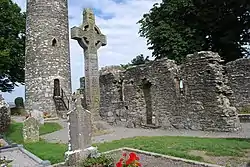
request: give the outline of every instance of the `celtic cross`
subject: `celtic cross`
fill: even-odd
[[[78,41],[79,45],[83,48],[84,52],[85,68],[85,92],[87,109],[91,112],[93,120],[98,120],[100,119],[99,115],[100,101],[100,94],[99,79],[98,60],[97,51],[101,46],[105,46],[107,44],[106,37],[106,36],[102,34],[100,30],[95,24],[95,18],[94,14],[92,10],[88,8],[84,10],[83,15],[83,22],[81,26],[79,27],[75,27],[71,28],[71,38]]]

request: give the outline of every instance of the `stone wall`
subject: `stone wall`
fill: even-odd
[[[180,76],[183,80],[184,90],[183,95],[181,95],[180,100],[181,105],[176,104],[179,117],[172,117],[173,119],[174,126],[180,128],[186,128],[196,130],[223,131],[235,131],[239,129],[239,120],[237,115],[236,108],[231,105],[229,101],[230,96],[232,95],[232,91],[227,82],[223,66],[222,64],[223,62],[218,54],[210,52],[199,52],[198,54],[188,55],[187,58],[186,63],[181,66]]]
[[[232,104],[239,110],[240,110],[245,107],[250,107],[250,59],[239,59],[237,60],[226,64],[226,72],[228,76],[229,84],[232,89],[235,95],[230,98]]]
[[[26,54],[25,85],[25,106],[27,111],[31,111],[33,105],[39,106],[39,110],[48,112],[53,115],[56,115],[55,106],[53,99],[54,80],[59,78],[60,86],[66,93],[69,97],[71,94],[70,60],[69,51],[69,40],[68,15],[67,0],[42,0],[44,1],[29,0],[27,6],[26,42]]]
[[[233,91],[228,85],[228,77],[226,74],[223,62],[218,54],[211,52],[199,52],[199,53],[188,55],[185,63],[178,67],[173,60],[163,59],[158,60],[142,65],[132,67],[124,71],[116,70],[110,70],[107,72],[101,73],[100,78],[101,99],[100,104],[100,114],[104,120],[113,125],[119,125],[132,128],[136,127],[151,128],[161,128],[165,129],[172,128],[211,131],[236,131],[240,129],[240,124],[236,109],[228,100],[233,98]]]
[[[5,101],[1,94],[0,95],[0,134],[2,134],[2,133],[7,131],[10,125],[11,121],[11,114],[9,106]]]

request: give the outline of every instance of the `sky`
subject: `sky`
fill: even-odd
[[[147,49],[146,39],[139,37],[138,30],[139,32],[139,24],[136,24],[142,17],[144,13],[146,13],[152,8],[155,3],[161,2],[161,0],[68,0],[69,12],[69,27],[78,26],[82,23],[82,12],[84,8],[93,8],[96,18],[96,24],[100,29],[103,34],[107,36],[107,45],[103,47],[98,50],[99,64],[99,68],[106,66],[115,65],[125,64],[131,61],[135,57],[140,54],[151,57],[151,51]],[[76,41],[70,39],[71,72],[72,78],[72,88],[74,92],[80,85],[79,81],[80,77],[84,76],[84,66],[83,51]],[[3,96],[7,102],[13,102],[16,97],[24,97],[24,85],[16,88],[12,93],[3,93]],[[23,11],[27,10],[26,9],[26,0],[12,0],[20,6]]]

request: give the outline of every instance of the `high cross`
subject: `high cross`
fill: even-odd
[[[71,38],[78,41],[79,45],[84,49],[85,69],[85,96],[87,108],[91,113],[94,120],[99,120],[100,96],[99,78],[98,61],[97,51],[101,46],[105,46],[107,44],[106,37],[106,36],[102,34],[100,30],[95,24],[95,17],[93,11],[88,8],[83,10],[83,22],[81,26],[79,27],[75,27],[71,28]]]

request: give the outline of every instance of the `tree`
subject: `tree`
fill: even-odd
[[[140,25],[139,35],[146,38],[149,46],[150,45],[149,49],[153,49],[153,56],[157,58],[167,57],[180,63],[184,60],[186,55],[197,51],[206,50],[210,50],[219,53],[226,62],[241,58],[250,54],[250,52],[242,45],[248,45],[250,40],[250,0],[171,0],[163,0],[162,4],[155,4],[149,13],[143,15],[142,19],[138,21]]]
[[[0,57],[0,91],[4,92],[13,90],[15,85],[18,83],[24,84],[24,81],[25,49],[25,13],[22,13],[20,7],[16,4],[9,0],[0,0]]]
[[[145,64],[145,63],[150,61],[149,58],[149,56],[146,56],[145,59],[143,54],[141,54],[137,56],[130,61],[132,62],[124,65],[125,64],[121,64],[121,68],[122,67],[125,69],[129,68],[130,66],[134,66],[138,65]]]
[[[132,65],[137,65],[144,64],[149,61],[149,57],[148,55],[145,59],[144,56],[145,55],[141,54],[137,56],[133,59],[132,58],[132,62],[131,60]]]

